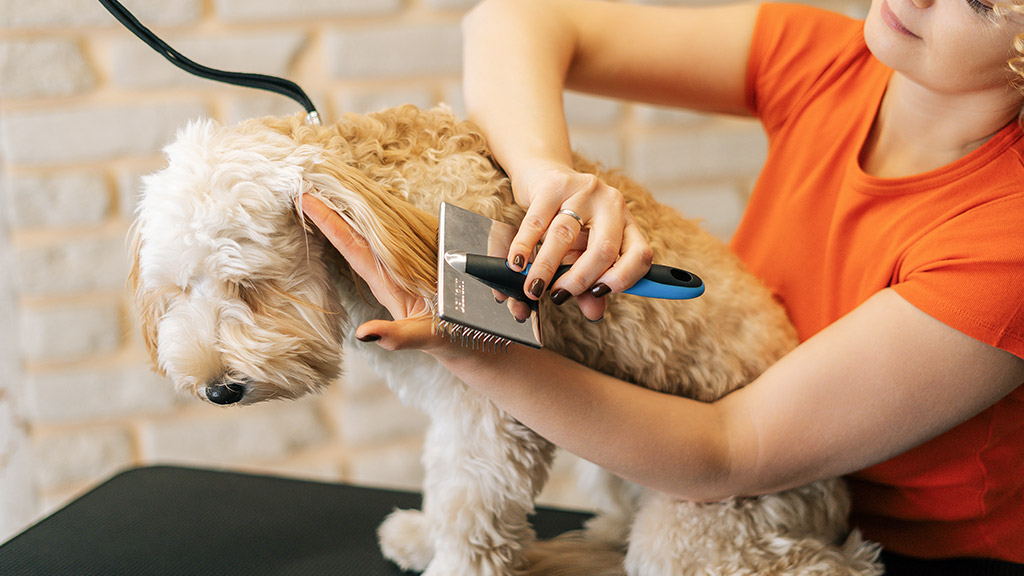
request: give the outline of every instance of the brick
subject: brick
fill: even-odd
[[[0,363],[0,403],[6,402],[13,403],[21,400],[20,390],[22,362],[20,355],[18,326],[19,322],[19,308],[13,280],[10,273],[0,273],[0,327]],[[7,244],[8,234],[4,219],[0,217],[0,270],[11,270],[13,258]]]
[[[271,21],[329,18],[333,17],[376,16],[399,13],[403,5],[402,0],[306,0],[300,3],[281,2],[280,0],[216,0],[214,4],[215,11],[219,19],[228,22]]]
[[[471,8],[480,0],[422,0],[423,5],[432,10],[441,11],[463,11]]]
[[[29,417],[36,423],[69,423],[95,421],[127,416],[166,413],[175,409],[179,402],[171,384],[165,379],[156,374],[147,365],[136,365],[123,367],[62,369],[26,374],[26,392]]]
[[[57,97],[81,94],[92,89],[96,82],[94,73],[77,43],[65,40],[34,40],[24,41],[0,42],[0,98],[18,98]]]
[[[661,202],[675,209],[685,216],[702,220],[704,228],[726,241],[730,238],[738,225],[745,208],[745,194],[734,182],[692,187],[658,188],[653,191],[655,197]]]
[[[17,416],[11,402],[0,396],[0,542],[3,542],[23,529],[32,521],[36,504],[36,496],[32,481],[32,462],[24,425]]]
[[[12,229],[93,226],[105,221],[111,206],[110,190],[104,177],[97,173],[49,173],[36,176],[9,176],[3,190],[4,215]]]
[[[356,484],[382,486],[400,489],[418,490],[422,487],[424,473],[420,458],[422,453],[422,445],[418,443],[406,443],[402,444],[391,444],[364,449],[354,452],[350,459],[347,481]]]
[[[348,113],[364,114],[383,110],[406,104],[411,104],[423,109],[428,109],[438,104],[433,91],[430,87],[410,86],[404,86],[347,92],[334,99],[339,114]]]
[[[95,106],[61,107],[27,110],[9,110],[0,119],[0,151],[11,164],[39,165],[110,160],[119,156],[156,154],[186,122],[206,115],[207,109],[198,102],[152,102],[148,100],[144,103]]]
[[[607,98],[598,97],[572,92],[566,92],[564,96],[564,110],[567,123],[571,126],[613,126],[621,117],[625,106],[619,101]]]
[[[51,244],[21,248],[16,251],[14,274],[18,279],[18,287],[21,293],[36,296],[69,295],[78,292],[109,291],[123,292],[128,268],[124,234],[120,233],[112,236],[82,237]]]
[[[573,149],[591,161],[596,162],[607,168],[613,168],[617,169],[623,167],[623,149],[621,141],[616,133],[608,131],[593,131],[581,130],[570,128],[570,134]]]
[[[650,126],[691,126],[708,121],[711,116],[705,114],[682,109],[639,104],[632,107],[634,115],[639,123]]]
[[[117,211],[125,220],[132,220],[137,206],[138,199],[142,189],[142,176],[158,171],[167,164],[161,159],[160,163],[155,163],[148,168],[144,168],[135,166],[119,170],[115,176]]]
[[[629,173],[640,181],[651,184],[665,181],[749,177],[757,175],[764,161],[767,149],[765,138],[757,123],[736,121],[727,123],[717,123],[713,126],[690,132],[659,132],[642,136],[633,141],[628,156]]]
[[[241,33],[208,35],[167,35],[164,40],[182,54],[200,64],[217,69],[232,71],[258,73],[284,77],[289,75],[289,68],[306,41],[306,36],[302,31],[280,32]],[[158,88],[184,86],[196,86],[213,87],[222,85],[191,75],[168,62],[161,56],[134,37],[124,37],[115,42],[109,57],[112,69],[112,79],[116,85],[129,88]]]
[[[21,311],[19,331],[23,358],[35,362],[68,361],[111,353],[118,348],[121,338],[120,310],[116,299],[106,301],[25,308]]]
[[[249,461],[280,459],[295,451],[316,445],[329,437],[328,431],[318,414],[313,399],[291,402],[278,401],[256,406],[227,408],[204,406],[201,414],[188,418],[147,422],[140,429],[140,445],[145,461],[207,465],[219,465]]]
[[[125,428],[72,430],[35,439],[32,443],[32,454],[34,465],[34,480],[37,488],[43,491],[51,491],[67,485],[89,481],[108,476],[133,463],[132,437]]]
[[[114,18],[97,2],[78,3],[71,10],[66,0],[3,0],[0,4],[0,28],[16,28],[14,29],[66,26],[120,26]],[[163,25],[179,25],[197,21],[201,15],[201,0],[177,0],[173,3],[162,0],[133,0],[123,2],[146,26]]]
[[[418,410],[404,405],[389,391],[381,390],[378,394],[358,396],[335,405],[332,411],[341,438],[347,445],[358,446],[377,443],[414,436],[422,436],[429,422],[428,417]]]
[[[406,23],[390,25],[369,25],[333,30],[327,36],[328,65],[332,77],[342,79],[365,78],[418,77],[437,75],[458,75],[461,70],[461,32],[458,22],[441,22],[437,23]]]

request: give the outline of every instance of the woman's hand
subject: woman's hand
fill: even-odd
[[[538,300],[546,291],[556,304],[563,304],[570,296],[575,296],[584,315],[593,322],[602,318],[605,308],[604,295],[625,290],[646,274],[652,264],[652,250],[628,209],[622,194],[593,175],[576,172],[563,165],[553,163],[539,166],[520,180],[527,190],[516,195],[525,198],[528,205],[527,213],[511,245],[508,261],[513,270],[522,270],[536,246],[543,240],[524,284],[524,292]],[[553,272],[564,262],[573,262],[572,268],[552,284]]]
[[[377,300],[386,307],[395,321],[372,320],[357,327],[356,338],[366,342],[375,341],[383,347],[391,350],[408,348],[425,350],[443,346],[444,340],[434,335],[432,327],[432,314],[425,300],[396,286],[387,276],[383,275],[365,241],[337,214],[317,199],[306,194],[302,198],[302,210],[308,218],[325,236],[349,264],[353,271],[365,280]]]

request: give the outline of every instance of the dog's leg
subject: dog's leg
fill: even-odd
[[[423,513],[400,511],[389,517],[380,531],[384,553],[408,568],[421,569],[430,547],[425,545],[424,535],[429,533],[434,555],[424,573],[430,576],[496,576],[508,573],[519,562],[520,551],[534,540],[534,533],[526,518],[533,510],[534,499],[546,480],[553,452],[552,445],[510,418],[484,399],[453,379],[444,390],[432,385],[435,392],[429,406],[433,421],[427,436],[424,455],[426,471]],[[409,543],[414,543],[416,554],[410,554]],[[391,554],[406,556],[400,561]],[[419,533],[410,539],[412,531]]]

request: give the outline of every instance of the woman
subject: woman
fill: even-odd
[[[1024,143],[1017,119],[1024,101],[1007,64],[1024,21],[981,0],[874,0],[865,23],[801,6],[646,7],[578,0],[487,0],[464,21],[466,105],[511,179],[518,203],[529,209],[508,261],[520,268],[540,238],[547,235],[523,286],[530,295],[563,302],[573,295],[588,319],[599,321],[607,294],[621,291],[645,273],[652,254],[616,190],[573,171],[561,100],[563,87],[658,104],[760,118],[770,139],[769,155],[733,244],[735,251],[787,306],[803,344],[751,384],[711,405],[665,396],[589,370],[543,350],[514,347],[508,356],[480,355],[435,338],[416,301],[381,279],[358,238],[313,200],[304,207],[398,320],[365,323],[356,334],[390,349],[420,347],[546,439],[631,480],[686,499],[707,500],[775,491],[836,475],[848,475],[854,498],[854,524],[887,550],[890,569],[916,559],[977,558],[967,567],[1024,570],[1024,204]],[[569,272],[551,284],[552,270],[582,234],[588,247]],[[907,573],[930,573],[942,564],[911,564]]]

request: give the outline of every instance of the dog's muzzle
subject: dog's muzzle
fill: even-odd
[[[244,396],[246,390],[244,385],[235,383],[221,385],[215,384],[208,385],[205,390],[207,398],[213,403],[221,405],[227,405],[239,402]]]

